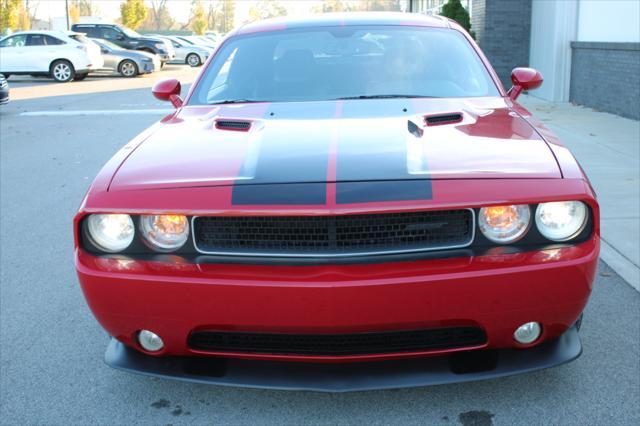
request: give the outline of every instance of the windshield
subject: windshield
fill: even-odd
[[[261,101],[287,102],[377,97],[466,97],[499,96],[497,88],[477,54],[461,33],[450,29],[399,26],[359,27],[330,27],[282,31],[237,37],[227,41],[206,70],[191,99],[191,104],[210,104],[230,102]]]
[[[88,45],[92,45],[93,43],[93,41],[81,34],[70,34],[69,37],[83,44]]]
[[[98,44],[102,47],[105,47],[112,50],[120,50],[121,48],[113,43],[103,39],[98,39],[100,40],[94,39],[93,41]]]
[[[121,27],[121,30],[129,37],[142,37],[140,34],[133,30],[126,27]]]

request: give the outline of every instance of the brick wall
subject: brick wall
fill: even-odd
[[[638,120],[640,116],[640,43],[582,42],[571,42],[572,54],[570,92],[570,101],[575,103]]]
[[[512,69],[518,66],[527,66],[529,62],[529,53],[531,22],[531,0],[472,0],[472,29],[476,34],[477,41],[507,89],[511,86],[510,77]]]

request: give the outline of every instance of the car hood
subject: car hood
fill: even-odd
[[[184,107],[176,115],[167,117],[162,125],[132,152],[119,168],[112,180],[109,190],[145,189],[179,187],[323,182],[345,182],[501,178],[560,178],[561,174],[551,150],[527,121],[511,110],[502,98],[466,98],[462,99],[401,99],[239,104],[229,105]],[[225,121],[239,121],[250,123],[249,131],[224,130]],[[453,114],[453,121],[435,125],[426,125],[424,117],[440,117]]]

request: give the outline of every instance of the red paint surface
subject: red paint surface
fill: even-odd
[[[446,27],[462,32],[484,62],[502,97],[491,98],[429,99],[336,102],[334,117],[297,120],[285,111],[318,108],[318,103],[300,103],[284,111],[276,104],[190,106],[187,94],[185,105],[129,142],[103,168],[91,186],[74,221],[76,266],[82,288],[95,317],[110,334],[135,348],[134,335],[142,327],[160,333],[167,346],[161,355],[202,355],[186,348],[187,335],[195,329],[314,333],[342,333],[472,325],[483,327],[489,338],[487,348],[517,347],[511,336],[516,326],[532,320],[543,323],[543,340],[556,337],[572,325],[582,311],[591,292],[599,251],[599,209],[593,190],[578,163],[553,133],[507,96],[489,62],[472,39],[456,23],[442,19],[391,14],[329,15],[312,21],[279,20],[245,26],[228,36],[317,25],[402,25]],[[558,249],[504,255],[498,250],[486,256],[373,264],[298,266],[274,266],[190,263],[178,257],[167,256],[163,262],[96,257],[82,251],[78,242],[79,222],[86,214],[104,212],[139,213],[180,213],[188,215],[324,215],[451,209],[503,204],[522,204],[581,199],[592,208],[594,228],[592,237],[585,243]],[[421,128],[425,156],[434,199],[336,205],[337,155],[350,143],[359,143],[346,135],[360,135],[360,141],[375,137],[390,126],[397,126],[402,138],[407,138],[407,120],[448,111],[461,111],[462,122]],[[327,204],[300,206],[283,205],[235,206],[231,203],[232,186],[250,149],[275,126],[286,126],[297,140],[308,131],[328,137]],[[223,356],[339,362],[442,354],[442,350],[422,353],[340,357],[309,357],[233,354]],[[215,129],[214,121],[222,117],[253,122],[249,132],[231,132]],[[286,191],[286,182],[275,181],[264,185],[264,191]],[[176,95],[175,84],[163,83],[156,91]]]

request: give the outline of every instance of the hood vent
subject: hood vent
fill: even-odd
[[[220,120],[216,120],[215,125],[216,129],[224,130],[237,131],[245,131],[245,132],[249,130],[251,126],[251,121],[232,120],[222,119]]]
[[[461,113],[447,113],[443,114],[425,116],[425,121],[428,126],[448,124],[461,122],[463,118]]]

